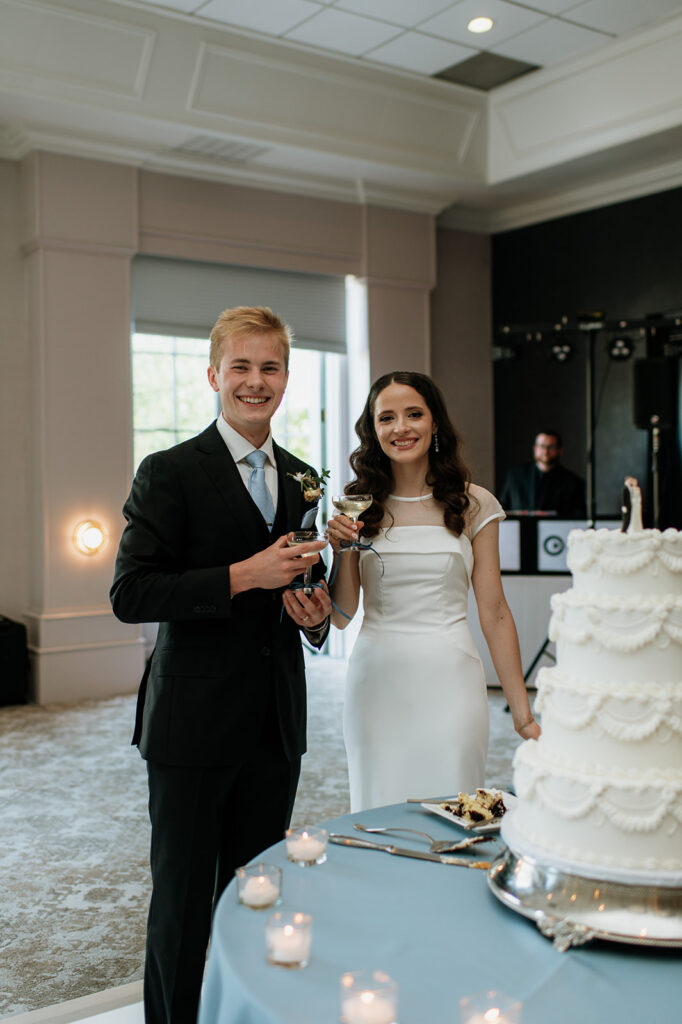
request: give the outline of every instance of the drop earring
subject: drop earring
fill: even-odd
[[[439,442],[438,435],[437,431],[433,433],[433,445],[435,453],[439,453]]]

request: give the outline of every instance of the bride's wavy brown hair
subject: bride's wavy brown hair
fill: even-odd
[[[384,517],[386,500],[390,492],[392,481],[391,461],[381,448],[374,426],[374,413],[377,400],[381,392],[392,383],[406,385],[417,391],[426,403],[438,428],[439,452],[435,451],[433,443],[429,450],[429,468],[426,481],[433,489],[434,498],[445,506],[444,517],[446,527],[459,537],[464,528],[464,513],[472,502],[466,490],[471,478],[470,473],[460,456],[461,441],[449,417],[443,396],[435,383],[426,375],[411,371],[395,371],[378,378],[371,387],[364,409],[355,426],[360,443],[350,456],[350,464],[356,478],[345,486],[345,494],[372,493],[374,503],[362,514],[363,536],[370,538],[377,535]]]

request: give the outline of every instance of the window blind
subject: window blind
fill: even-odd
[[[133,327],[136,332],[207,339],[220,313],[226,308],[241,305],[267,305],[293,329],[294,346],[336,352],[346,352],[345,282],[342,277],[268,270],[257,268],[140,256],[134,259],[132,267],[132,305]]]

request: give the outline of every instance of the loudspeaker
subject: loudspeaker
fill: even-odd
[[[635,426],[641,429],[649,429],[651,425],[651,418],[655,415],[659,417],[658,427],[663,428],[673,427],[676,421],[678,362],[676,358],[659,358],[636,359],[633,364],[633,417]]]

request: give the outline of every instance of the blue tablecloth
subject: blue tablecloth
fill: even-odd
[[[329,845],[327,863],[304,869],[287,862],[283,842],[258,858],[283,867],[283,909],[302,910],[313,916],[313,945],[310,966],[296,972],[266,965],[263,928],[270,912],[256,912],[238,904],[234,881],[226,890],[217,908],[198,1024],[335,1024],[339,1018],[339,978],[344,971],[379,968],[399,982],[399,1024],[459,1024],[458,1000],[464,995],[484,989],[501,990],[523,1002],[522,1024],[641,1024],[678,1019],[682,978],[680,955],[673,951],[597,942],[561,953],[531,923],[503,906],[488,889],[486,872],[397,857],[378,852]],[[329,831],[357,835],[351,823],[421,828],[440,839],[463,835],[460,829],[414,805],[402,804],[345,816],[323,824]],[[476,857],[491,859],[502,849],[497,843],[478,846]],[[426,850],[423,841],[397,835],[385,841]]]

